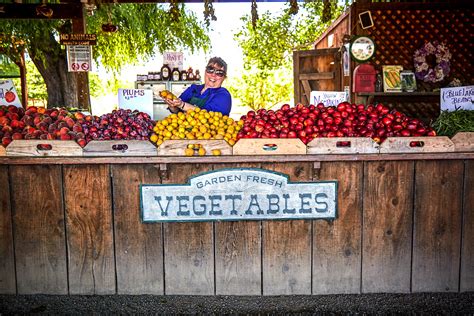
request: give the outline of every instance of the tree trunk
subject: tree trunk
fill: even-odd
[[[50,34],[48,43],[33,43],[31,44],[29,53],[32,60],[43,78],[47,88],[48,97],[47,106],[48,108],[55,107],[79,107],[78,100],[78,88],[75,73],[67,71],[67,58],[65,50],[62,50],[58,42],[57,42],[52,34]],[[49,47],[48,51],[44,51],[44,47]],[[42,54],[37,53],[42,51]]]

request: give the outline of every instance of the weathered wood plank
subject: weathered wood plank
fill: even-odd
[[[112,165],[113,184],[115,236],[114,234],[116,257],[117,283],[117,294],[145,294],[164,295],[163,257],[162,230],[162,225],[158,223],[146,224],[141,222],[140,215],[139,184],[160,184],[159,168],[153,165]]]
[[[262,237],[263,259],[262,267],[263,271],[263,295],[276,295],[311,294],[311,221],[307,220],[291,220],[287,221],[263,221],[263,233]],[[287,174],[291,182],[300,181],[310,181],[312,172],[312,164],[308,163],[288,163],[284,164],[279,163],[275,164],[262,164],[263,168]]]
[[[333,221],[325,221],[319,220],[313,222],[313,294],[327,294],[360,293],[361,275],[361,235],[363,163],[359,162],[330,162],[322,163],[319,175],[319,180],[338,180],[338,211],[337,218]]]
[[[18,294],[68,294],[67,279],[66,248],[64,217],[64,210],[62,202],[62,183],[60,166],[41,166],[29,165],[25,166],[10,166],[13,222]]]
[[[461,238],[461,222],[463,171],[463,161],[417,161],[415,167],[415,183],[416,189],[414,213],[414,230],[412,276],[412,292],[439,292],[446,291],[453,292],[458,291]]]
[[[378,293],[382,292],[397,293],[410,293],[411,254],[414,177],[414,162],[405,161],[394,161],[390,162],[366,162],[364,185],[363,235],[362,288],[362,293]]]
[[[215,222],[215,255],[216,295],[260,295],[262,282],[261,277],[261,221],[238,221],[234,222]],[[252,164],[214,165],[213,169],[228,168],[259,168],[260,164],[254,163]]]
[[[15,266],[14,259],[13,235],[12,222],[12,217],[10,199],[10,189],[8,177],[8,166],[0,166],[0,243],[0,294],[16,294]]]
[[[67,238],[69,253],[69,282],[70,294],[116,294],[112,218],[111,191],[109,165],[74,165],[72,166],[64,166],[64,184],[67,224]]]
[[[214,265],[214,255],[213,222],[204,222],[200,223],[163,223],[164,233],[165,295],[211,295],[215,294]],[[203,164],[172,164],[167,166],[168,179],[162,181],[165,183],[187,183],[189,177],[204,171],[209,171],[210,166]]]
[[[464,182],[464,191],[463,227],[461,263],[460,291],[464,292],[467,291],[474,291],[474,160],[465,161]]]

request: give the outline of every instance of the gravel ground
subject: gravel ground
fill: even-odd
[[[429,293],[407,294],[376,294],[297,296],[261,296],[257,297],[243,296],[164,296],[142,295],[137,296],[123,295],[102,295],[86,296],[72,295],[68,296],[54,295],[0,295],[0,315],[25,314],[63,314],[74,315],[97,314],[226,314],[265,315],[269,314],[328,315],[351,314],[360,315],[380,314],[417,315],[423,314],[430,315],[474,315],[474,291],[465,293]]]

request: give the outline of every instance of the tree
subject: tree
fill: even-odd
[[[99,4],[97,9],[93,15],[87,17],[87,33],[93,33],[98,34],[97,45],[93,47],[93,56],[96,61],[101,63],[106,69],[116,73],[125,65],[134,63],[141,59],[147,59],[166,50],[173,50],[184,47],[193,51],[200,49],[207,51],[210,46],[210,41],[207,35],[207,28],[197,20],[193,14],[185,10],[183,5],[178,6],[178,19],[175,15],[170,15],[165,5],[149,4]],[[48,100],[48,107],[60,106],[81,107],[78,103],[77,96],[77,85],[75,75],[67,71],[66,51],[59,43],[59,33],[72,33],[72,23],[68,20],[7,20],[0,22],[0,34],[4,34],[6,38],[14,36],[23,40],[25,48],[43,78],[47,88]],[[117,33],[106,34],[101,30],[102,24],[110,22],[120,27]],[[15,57],[11,50],[7,50],[7,56],[14,59]]]
[[[273,16],[267,11],[253,23],[251,15],[242,17],[245,27],[234,36],[243,51],[245,69],[251,74],[240,82],[239,89],[232,89],[233,95],[241,100],[243,104],[253,109],[268,108],[279,102],[291,99],[293,90],[292,53],[295,49],[301,50],[309,49],[328,26],[330,22],[322,23],[320,17],[328,12],[324,5],[325,0],[304,2],[297,13],[291,6],[284,10],[280,16]],[[342,7],[331,1],[330,21],[341,12]],[[273,82],[273,84],[256,84],[261,80],[267,82]]]

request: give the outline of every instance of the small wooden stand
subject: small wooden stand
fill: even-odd
[[[296,138],[258,138],[250,139],[244,138],[237,141],[233,148],[233,154],[236,155],[304,155],[307,151],[306,146],[300,139]]]
[[[96,140],[98,141],[90,141],[84,148],[84,156],[156,156],[156,147],[150,141],[146,140],[108,140],[102,141]]]
[[[7,156],[83,156],[83,150],[75,141],[69,140],[14,140],[7,146],[6,150]]]
[[[368,137],[337,137],[335,138],[316,138],[311,141],[308,145],[307,154],[371,154],[375,154],[379,153],[379,145],[372,139]]]
[[[380,153],[423,153],[446,152],[454,152],[454,143],[446,136],[441,136],[429,137],[423,136],[421,137],[388,137],[380,146]]]

